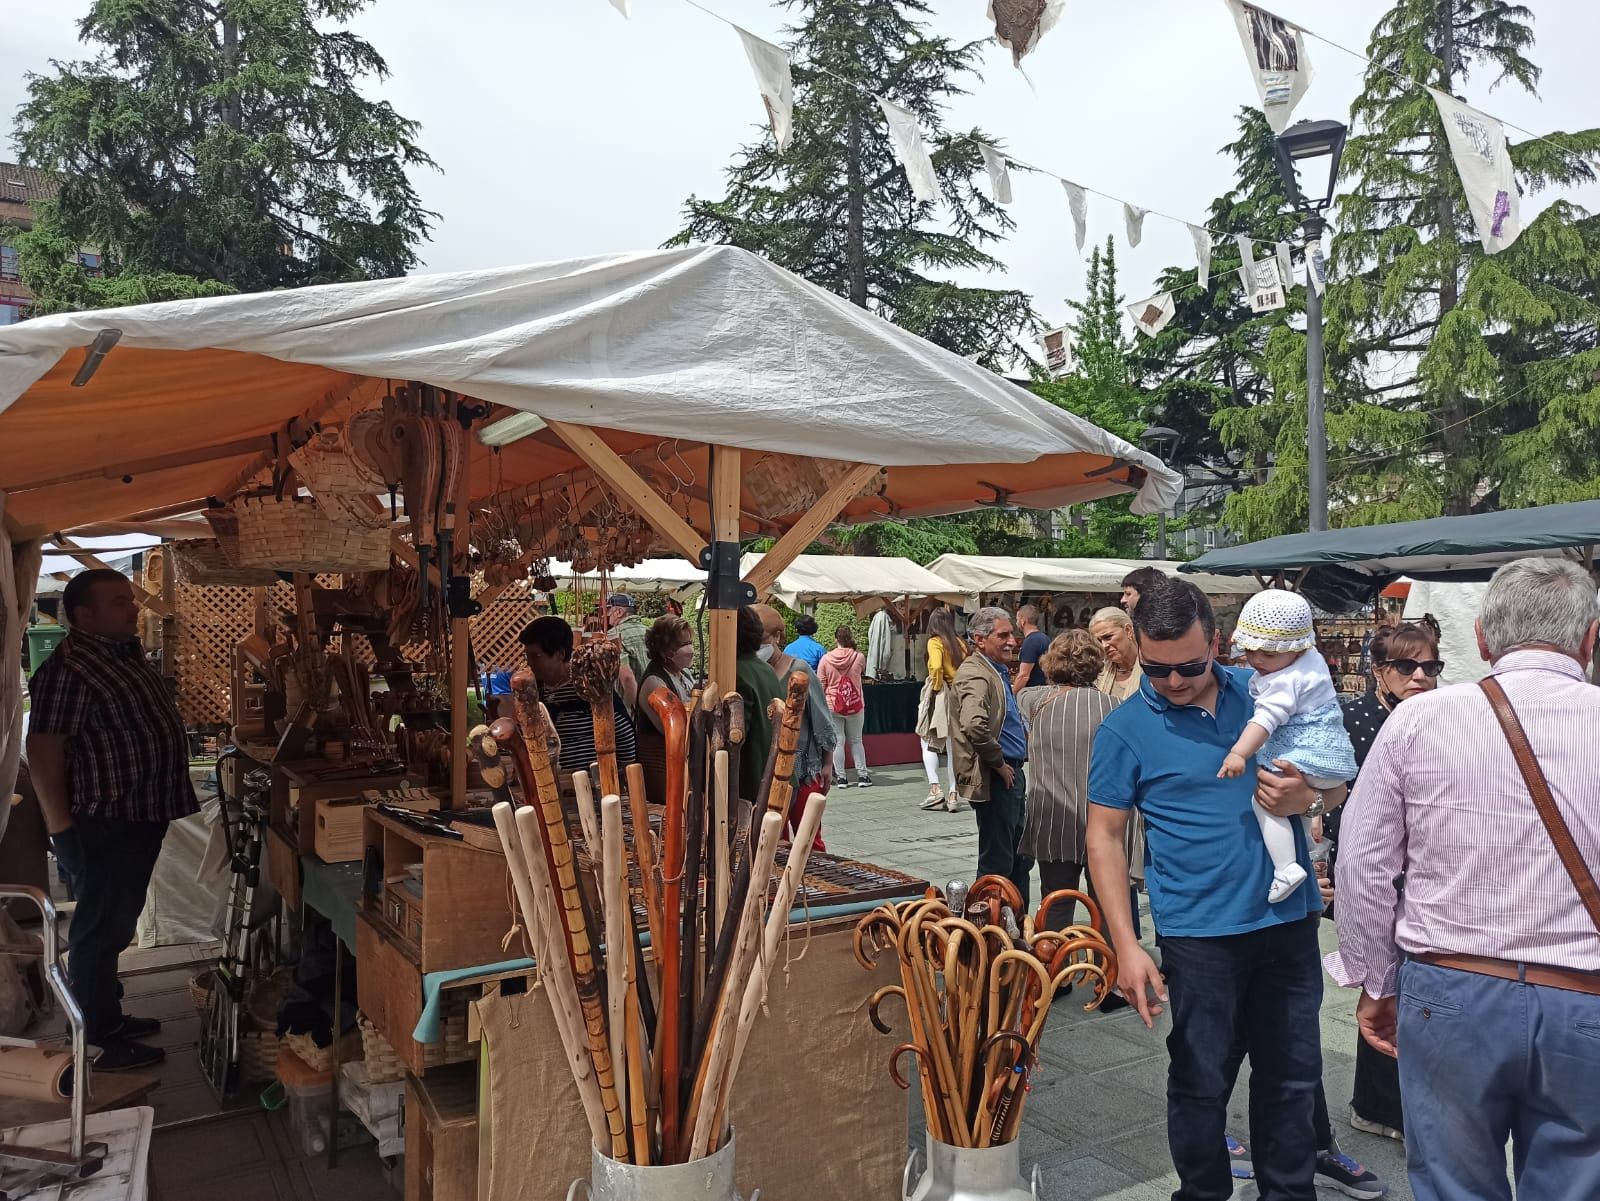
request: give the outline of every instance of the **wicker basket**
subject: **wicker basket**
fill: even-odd
[[[854,468],[855,464],[790,455],[769,454],[763,457],[744,473],[742,484],[760,514],[771,518],[808,511],[830,488]],[[856,495],[877,491],[880,485],[880,477],[873,477]]]
[[[211,1002],[213,973],[211,968],[205,968],[191,976],[188,985],[193,1006],[203,1019],[209,1014]]]
[[[231,509],[208,509],[203,514],[219,546],[226,564],[235,567],[239,566],[238,539],[238,518]]]
[[[444,1039],[441,1043],[424,1044],[423,1065],[425,1070],[470,1060],[476,1055],[476,1045],[467,1041],[467,1006],[469,998],[467,990],[455,989],[446,993],[442,1002],[444,1006],[443,1027]],[[385,1083],[403,1079],[408,1069],[392,1046],[365,1014],[360,1014],[359,1026],[368,1077],[371,1083]]]
[[[387,483],[365,460],[351,452],[346,427],[321,430],[304,445],[290,454],[289,461],[314,496],[358,495],[374,496],[387,491]],[[374,412],[372,416],[381,420],[381,414]]]
[[[214,538],[177,541],[168,544],[177,579],[189,584],[257,587],[272,586],[279,577],[271,570],[236,567],[230,562],[219,539]]]
[[[242,498],[234,503],[239,522],[239,563],[250,567],[315,574],[379,571],[390,566],[390,535],[386,526],[368,527],[346,520],[337,520],[322,510],[314,501],[261,496]]]
[[[255,1083],[270,1082],[276,1078],[276,1065],[283,1043],[272,1030],[251,1029],[242,1032],[240,1036],[240,1083]]]

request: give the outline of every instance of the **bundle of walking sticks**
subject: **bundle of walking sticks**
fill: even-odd
[[[667,689],[648,696],[666,736],[666,799],[659,851],[653,836],[642,767],[629,765],[625,800],[616,768],[612,694],[617,674],[616,647],[602,643],[573,655],[573,683],[592,708],[601,796],[597,807],[588,772],[574,775],[577,820],[597,876],[591,902],[548,750],[549,723],[531,673],[520,671],[511,681],[515,720],[503,719],[478,734],[473,755],[482,764],[509,750],[523,794],[520,807],[503,798],[493,812],[520,908],[596,1147],[615,1161],[644,1166],[688,1162],[723,1147],[732,1088],[822,815],[824,797],[812,796],[796,829],[792,852],[769,907],[768,889],[793,791],[791,782],[804,718],[807,682],[803,672],[789,677],[785,700],[773,702],[771,746],[746,749],[742,698],[707,684],[686,705]],[[748,749],[766,755],[761,804],[753,808],[738,799],[739,763]],[[629,868],[637,873],[645,921],[635,922]]]
[[[1116,957],[1102,936],[1099,909],[1089,897],[1067,889],[1047,895],[1036,914],[1027,914],[1014,884],[1000,876],[983,876],[967,888],[953,881],[947,898],[930,889],[926,897],[876,908],[857,924],[854,953],[863,968],[872,970],[878,954],[895,949],[903,983],[880,988],[870,999],[869,1016],[876,1030],[890,1032],[878,1009],[891,994],[906,1003],[911,1037],[892,1052],[889,1072],[899,1088],[909,1088],[898,1067],[907,1052],[917,1058],[928,1130],[940,1142],[960,1148],[984,1148],[1016,1139],[1045,1021],[1058,989],[1088,979],[1094,991],[1084,1010],[1096,1009],[1116,984]],[[1081,901],[1088,908],[1089,925],[1050,929],[1045,924],[1052,909]]]

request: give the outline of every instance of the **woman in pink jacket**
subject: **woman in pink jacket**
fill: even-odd
[[[824,689],[838,738],[834,751],[833,776],[842,786],[845,781],[845,747],[848,740],[857,775],[857,787],[869,787],[873,783],[867,767],[863,740],[864,720],[864,682],[865,656],[857,649],[853,634],[848,626],[840,626],[835,633],[836,647],[824,655],[819,663],[818,676]]]

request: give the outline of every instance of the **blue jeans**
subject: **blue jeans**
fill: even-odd
[[[999,773],[989,772],[989,800],[973,804],[979,836],[977,876],[998,875],[1010,879],[1018,888],[1026,910],[1030,897],[1030,877],[1034,863],[1032,857],[1019,853],[1018,846],[1024,826],[1026,810],[1026,787],[1023,761],[1007,760],[1014,772],[1013,785],[1007,789]]]
[[[1169,1038],[1168,1143],[1181,1186],[1172,1201],[1225,1201],[1233,1195],[1233,1183],[1225,1140],[1228,1104],[1244,1054],[1251,1056],[1250,1144],[1261,1201],[1315,1201],[1313,1175],[1318,1142],[1312,1118],[1322,1073],[1319,1015],[1323,985],[1317,934],[1318,915],[1238,935],[1205,938],[1163,938],[1159,941],[1173,1024]]]
[[[82,841],[83,869],[72,877],[78,901],[68,933],[68,973],[70,990],[83,1012],[88,1042],[98,1044],[109,1038],[123,1020],[118,965],[120,955],[131,943],[169,823],[78,816],[73,819]]]
[[[1400,1082],[1404,1108],[1408,1175],[1416,1201],[1510,1201],[1504,1149],[1510,1139],[1518,1198],[1592,1198],[1600,1196],[1600,997],[1506,980],[1410,961],[1402,965],[1399,976],[1398,1033]]]

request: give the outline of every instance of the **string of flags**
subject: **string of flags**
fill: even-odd
[[[1518,191],[1501,121],[1433,88],[1426,88],[1436,103],[1484,252],[1495,254],[1510,246],[1521,233]],[[1281,134],[1314,75],[1304,39],[1315,34],[1245,0],[1222,0],[1234,21],[1269,127]],[[1011,164],[1057,178],[1065,192],[1073,222],[1075,247],[1081,254],[1087,241],[1089,191],[1121,205],[1128,246],[1140,246],[1147,209],[1083,185],[976,140],[994,201],[1004,206],[1013,203]],[[794,95],[789,51],[740,27],[695,0],[685,2],[732,27],[740,35],[778,152],[785,153],[792,139]],[[886,120],[892,150],[919,202],[938,203],[943,195],[916,114],[884,97],[874,96]],[[1232,234],[1242,259],[1238,274],[1254,312],[1285,308],[1287,290],[1295,285],[1290,242],[1273,242],[1268,257],[1256,259],[1257,240],[1246,234]],[[1061,18],[1067,0],[989,0],[988,13],[998,43],[1011,52],[1016,67]],[[1138,330],[1154,337],[1172,320],[1176,300],[1168,291],[1127,307]],[[1214,282],[1210,270],[1216,231],[1180,220],[1190,232],[1195,254],[1197,286],[1204,292]],[[1327,286],[1326,261],[1320,242],[1305,247],[1305,280],[1320,296]],[[631,0],[608,0],[625,17],[631,16]]]

